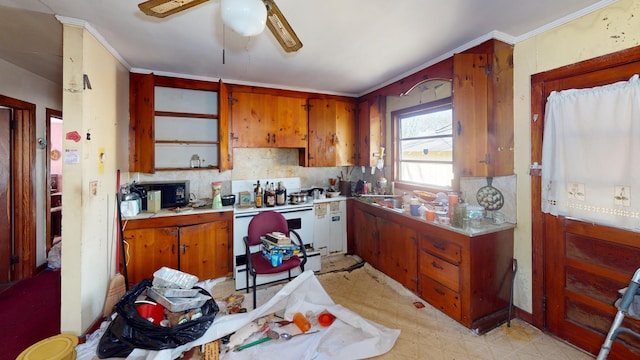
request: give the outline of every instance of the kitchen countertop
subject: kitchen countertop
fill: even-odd
[[[198,214],[206,213],[223,212],[234,211],[234,206],[225,206],[220,209],[214,209],[206,207],[201,208],[197,208],[183,207],[179,212],[166,209],[161,209],[158,213],[148,212],[142,212],[135,216],[129,217],[122,217],[122,220],[134,220],[156,218],[160,217],[175,216]]]
[[[466,229],[454,227],[450,225],[445,225],[441,224],[436,221],[427,221],[424,217],[412,216],[409,212],[405,212],[400,209],[396,209],[388,208],[361,198],[356,197],[352,199],[360,202],[380,209],[416,220],[432,226],[434,226],[461,234],[466,236],[473,237],[500,231],[508,229],[515,228],[516,224],[506,222],[501,224],[493,224],[492,219],[485,218],[480,228],[470,228]]]
[[[237,207],[233,206],[225,206],[220,209],[214,209],[205,207],[203,208],[196,208],[184,207],[178,212],[167,209],[163,209],[156,213],[144,211],[135,216],[121,218],[124,220],[134,220],[154,218],[170,216],[176,216],[205,213],[235,211]],[[317,199],[308,201],[307,203],[299,205],[311,205],[317,203],[323,203],[337,201],[344,201],[348,199],[344,196],[337,196],[339,197]],[[256,208],[248,208],[248,210],[254,209]],[[276,209],[279,207],[273,207]]]

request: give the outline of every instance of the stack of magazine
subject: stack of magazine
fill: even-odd
[[[261,237],[262,243],[262,255],[273,264],[277,264],[276,267],[284,260],[288,260],[290,257],[295,256],[300,252],[300,248],[292,242],[290,238],[283,234],[278,232],[271,233],[268,233]]]

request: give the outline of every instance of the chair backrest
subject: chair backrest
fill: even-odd
[[[260,237],[270,232],[280,232],[288,235],[289,231],[288,224],[283,215],[274,211],[264,211],[253,217],[249,224],[247,232],[248,242],[250,246],[261,244],[261,240]]]

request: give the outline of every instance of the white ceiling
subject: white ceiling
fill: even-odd
[[[62,27],[52,14],[82,21],[113,50],[131,71],[146,72],[216,80],[221,77],[225,82],[257,85],[355,96],[364,94],[492,37],[511,43],[516,43],[542,31],[611,4],[616,0],[396,0],[275,0],[305,46],[296,53],[285,53],[267,29],[260,35],[246,38],[223,26],[219,14],[220,0],[212,0],[164,19],[149,17],[139,11],[136,0],[0,0],[0,58],[58,83],[62,80]]]

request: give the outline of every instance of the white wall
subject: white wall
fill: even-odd
[[[515,166],[518,177],[518,190],[517,203],[518,225],[515,232],[515,256],[518,260],[518,269],[514,299],[515,305],[528,312],[532,311],[531,189],[531,182],[528,174],[531,155],[531,117],[530,76],[534,74],[595,57],[640,45],[640,0],[621,0],[612,5],[516,44],[514,50],[514,94]]]
[[[54,83],[8,62],[0,59],[0,94],[16,99],[36,104],[36,138],[46,138],[46,109],[62,110],[62,95],[60,87]],[[44,205],[36,208],[36,266],[46,263],[46,244],[45,237],[46,217]],[[37,204],[44,204],[46,195],[45,188],[46,184],[45,175],[45,170],[47,157],[46,150],[37,150],[35,162],[36,200]],[[34,144],[37,139],[33,139]]]
[[[77,132],[80,136],[79,141],[64,139],[63,144],[63,186],[65,193],[63,200],[62,290],[61,331],[80,335],[101,316],[109,283],[114,273],[117,226],[116,217],[116,169],[124,165],[118,162],[127,158],[128,140],[119,135],[128,128],[129,71],[88,31],[81,27],[66,24],[63,33],[63,83],[64,133]],[[83,88],[83,77],[85,73],[89,78],[92,89]],[[95,184],[95,192],[91,191],[91,184]]]

